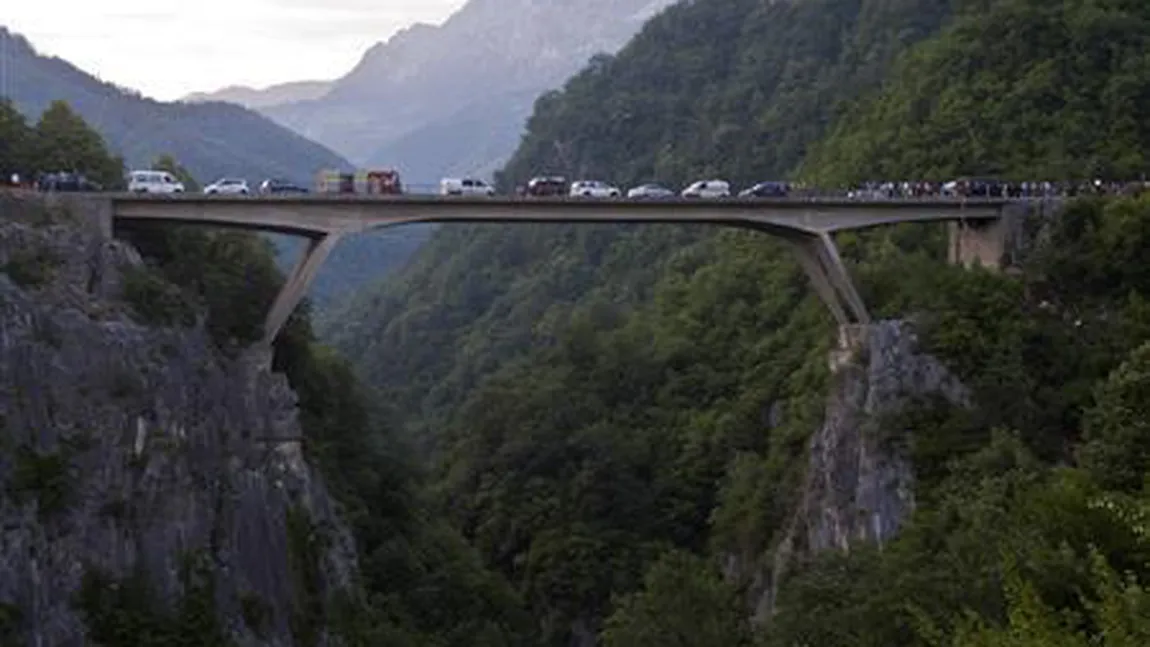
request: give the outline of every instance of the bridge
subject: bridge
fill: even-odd
[[[1018,200],[933,198],[901,200],[853,200],[838,198],[765,198],[640,200],[568,198],[495,198],[357,195],[253,196],[118,194],[88,194],[69,199],[85,200],[85,212],[95,211],[108,236],[116,223],[155,221],[222,226],[289,234],[307,238],[309,242],[272,305],[265,323],[265,344],[273,341],[301,300],[327,256],[343,236],[379,228],[414,223],[589,223],[706,224],[754,229],[788,242],[816,291],[841,327],[870,322],[870,315],[849,276],[832,237],[835,233],[903,223],[951,222],[951,262],[997,267],[1005,249],[1005,212]]]

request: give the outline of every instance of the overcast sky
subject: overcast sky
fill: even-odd
[[[21,0],[3,0],[0,23],[27,37],[41,54],[59,56],[106,81],[133,88],[157,99],[172,100],[195,91],[212,90],[235,84],[261,87],[285,81],[336,78],[350,69],[367,48],[413,22],[441,23],[465,0],[199,0],[195,2],[162,0],[60,0],[44,3]]]

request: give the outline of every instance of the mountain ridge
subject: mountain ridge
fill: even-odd
[[[64,99],[86,122],[103,135],[110,148],[122,156],[129,167],[147,168],[162,154],[171,154],[199,180],[207,182],[222,176],[239,176],[256,183],[267,177],[281,177],[310,185],[317,170],[332,167],[351,169],[351,164],[339,154],[282,126],[256,112],[234,104],[217,102],[205,103],[162,102],[147,98],[138,92],[102,81],[62,58],[40,55],[28,38],[0,26],[0,38],[7,50],[7,87],[15,106],[29,119],[35,119],[53,100]]]
[[[527,0],[471,0],[440,24],[415,23],[367,49],[348,73],[333,81],[321,96],[266,105],[263,97],[257,109],[274,121],[336,150],[358,165],[395,165],[415,184],[430,184],[459,169],[495,169],[511,153],[517,140],[507,133],[520,129],[538,94],[559,84],[595,54],[620,48],[645,20],[674,0],[583,0],[574,8]],[[423,150],[409,168],[408,161],[395,155],[413,150]],[[481,160],[472,153],[476,150],[485,151]],[[490,109],[502,102],[506,111]]]
[[[275,84],[259,88],[242,85],[232,85],[214,91],[190,93],[179,99],[180,102],[195,103],[220,102],[234,103],[250,109],[255,109],[277,104],[318,98],[330,89],[332,81],[312,80],[302,80]]]

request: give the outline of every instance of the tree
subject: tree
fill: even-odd
[[[25,119],[10,100],[6,99],[0,99],[0,175],[0,181],[5,181],[12,173],[18,173],[23,176],[28,174],[31,170],[33,152],[31,148],[33,142],[32,131]]]
[[[728,585],[702,560],[686,553],[673,551],[652,566],[645,576],[643,589],[618,600],[617,610],[608,618],[602,636],[605,647],[652,647],[710,645],[733,647],[749,644],[750,637],[736,590]]]
[[[93,129],[63,101],[56,100],[42,114],[35,128],[37,165],[39,170],[47,172],[60,171],[73,171],[82,173],[107,188],[117,188],[123,184],[124,167],[121,159],[110,154],[100,134]]]
[[[165,153],[156,158],[152,164],[152,168],[156,170],[167,171],[176,177],[179,181],[183,183],[186,191],[191,192],[199,191],[202,187],[196,179],[187,169],[178,163],[172,155]]]
[[[1085,424],[1086,441],[1078,454],[1082,463],[1103,486],[1121,490],[1136,491],[1142,487],[1150,464],[1150,360],[1150,343],[1146,343],[1135,350],[1098,390],[1096,405],[1087,414]]]

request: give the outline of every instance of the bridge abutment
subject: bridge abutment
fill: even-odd
[[[832,374],[836,373],[844,367],[854,362],[859,352],[865,344],[869,324],[839,324],[837,334],[837,344],[829,353],[828,361],[830,370]]]
[[[1001,269],[1007,262],[1007,248],[1011,229],[1007,217],[992,220],[960,221],[949,223],[949,241],[948,260],[952,264],[968,267],[976,265],[991,269]]]

